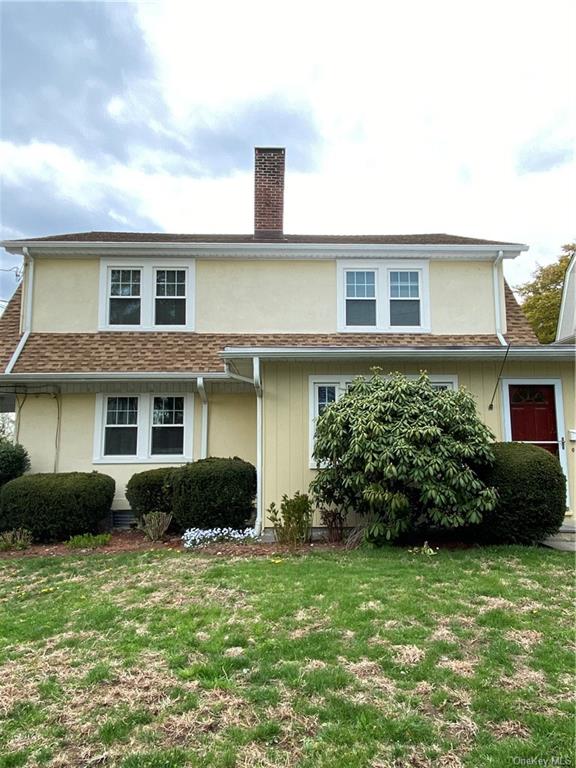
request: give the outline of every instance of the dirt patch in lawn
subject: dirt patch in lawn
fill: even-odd
[[[82,555],[161,550],[183,550],[181,536],[171,536],[162,542],[150,542],[141,531],[130,530],[128,531],[114,531],[109,542],[105,545],[91,549],[71,549],[63,542],[47,544],[35,544],[25,550],[0,552],[0,559],[15,559],[25,557],[48,557],[68,555]],[[247,557],[262,556],[266,557],[308,554],[315,551],[331,551],[344,549],[344,545],[324,542],[321,541],[293,547],[272,542],[257,542],[249,543],[225,542],[210,544],[190,551],[206,556]]]

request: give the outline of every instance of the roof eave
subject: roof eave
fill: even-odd
[[[0,243],[11,254],[23,254],[25,248],[34,255],[65,255],[70,254],[91,256],[105,254],[157,255],[162,252],[187,256],[229,256],[232,252],[256,258],[273,255],[303,257],[308,253],[318,258],[372,256],[396,254],[417,254],[426,253],[445,256],[468,256],[477,259],[483,255],[487,259],[493,259],[501,251],[505,258],[514,258],[521,252],[529,249],[525,244],[427,244],[335,243],[297,243],[277,242],[247,243],[243,242],[221,243],[208,242],[191,243],[67,241],[13,241],[7,240]]]
[[[340,360],[345,359],[403,359],[407,358],[430,359],[455,359],[500,360],[506,355],[507,347],[502,346],[478,347],[387,347],[383,348],[361,347],[321,347],[315,348],[281,347],[226,347],[220,355],[225,359],[238,359],[258,357],[263,360],[328,359]],[[510,347],[508,354],[509,359],[526,360],[536,359],[557,360],[572,360],[574,356],[574,347],[551,345],[538,347]]]

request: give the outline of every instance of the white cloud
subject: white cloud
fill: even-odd
[[[525,242],[533,249],[506,269],[513,284],[527,278],[536,261],[553,261],[563,243],[576,238],[574,165],[545,163],[570,145],[575,118],[576,62],[572,38],[576,11],[570,2],[552,0],[545,8],[537,1],[465,3],[450,0],[393,2],[294,2],[289,5],[260,0],[216,3],[184,2],[139,3],[134,8],[155,65],[159,87],[169,109],[166,124],[153,129],[191,137],[195,127],[217,127],[222,119],[249,103],[273,97],[311,113],[321,137],[317,169],[312,173],[292,172],[287,144],[286,230],[291,232],[358,233],[445,232]],[[174,167],[174,158],[159,150],[134,147],[126,164],[100,158],[89,163],[66,148],[44,143],[20,146],[6,143],[0,161],[9,180],[51,180],[61,193],[89,207],[103,205],[110,190],[130,198],[139,215],[152,219],[165,231],[249,232],[252,225],[252,173],[236,173],[227,177],[197,178]],[[120,120],[140,107],[126,94],[109,102],[108,112]],[[254,145],[260,141],[255,127]]]

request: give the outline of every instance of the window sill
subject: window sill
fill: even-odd
[[[185,326],[181,325],[174,326],[170,325],[164,325],[144,326],[140,325],[136,326],[132,325],[106,325],[98,327],[98,331],[105,332],[160,332],[164,331],[177,332],[194,332],[194,327],[190,325]]]
[[[432,333],[431,328],[426,326],[404,326],[384,327],[362,326],[343,326],[338,328],[338,332],[342,333],[369,334],[388,334],[407,333],[430,334]]]
[[[111,456],[95,458],[91,461],[94,465],[139,464],[184,464],[193,461],[193,456],[167,456],[147,457],[143,458],[139,457],[115,457]]]

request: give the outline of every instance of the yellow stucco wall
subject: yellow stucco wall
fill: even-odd
[[[99,259],[36,259],[34,265],[34,275],[32,323],[32,330],[36,332],[93,332],[97,330],[98,318],[99,274]]]
[[[327,333],[336,331],[336,263],[332,261],[277,261],[245,260],[206,261],[200,260],[196,264],[197,331],[222,333],[273,332]]]
[[[58,413],[58,399],[49,395],[29,395],[24,399],[19,397],[18,439],[27,449],[31,458],[31,472],[97,471],[111,475],[116,482],[115,508],[127,508],[124,492],[126,484],[134,473],[166,465],[152,462],[121,464],[93,463],[93,443],[95,423],[95,394],[63,394],[60,399],[61,416],[60,447],[56,452]],[[254,463],[256,459],[255,395],[245,394],[219,394],[209,393],[209,430],[208,453],[214,456],[238,456]],[[193,442],[195,459],[200,456],[201,424],[200,398],[195,396],[194,429]]]
[[[431,261],[430,266],[430,300],[432,332],[436,334],[474,334],[495,333],[495,313],[494,306],[492,262],[477,262]]]
[[[200,260],[196,261],[196,330],[200,332],[231,333],[285,332],[290,333],[334,333],[337,329],[337,268],[335,260]],[[32,328],[38,332],[94,332],[98,329],[99,259],[36,259],[34,269],[34,278]],[[491,262],[431,261],[430,266],[430,299],[432,332],[439,334],[493,333],[495,328]]]
[[[263,496],[265,510],[273,501],[278,503],[284,493],[291,495],[298,491],[306,491],[315,472],[309,466],[309,378],[310,374],[329,375],[340,375],[369,373],[371,363],[367,361],[358,364],[348,363],[313,364],[295,363],[268,363],[263,369],[264,397]],[[456,362],[415,364],[394,362],[389,369],[414,375],[424,368],[431,374],[457,375],[459,385],[467,387],[475,397],[479,413],[499,441],[503,439],[504,421],[500,388],[496,392],[493,410],[488,409],[496,383],[500,367],[500,362]],[[509,363],[504,374],[505,378],[561,378],[563,383],[564,417],[566,431],[576,425],[574,379],[573,367],[567,363]],[[576,443],[567,443],[570,505],[574,511],[576,495]],[[315,519],[314,524],[319,526],[319,520]]]

